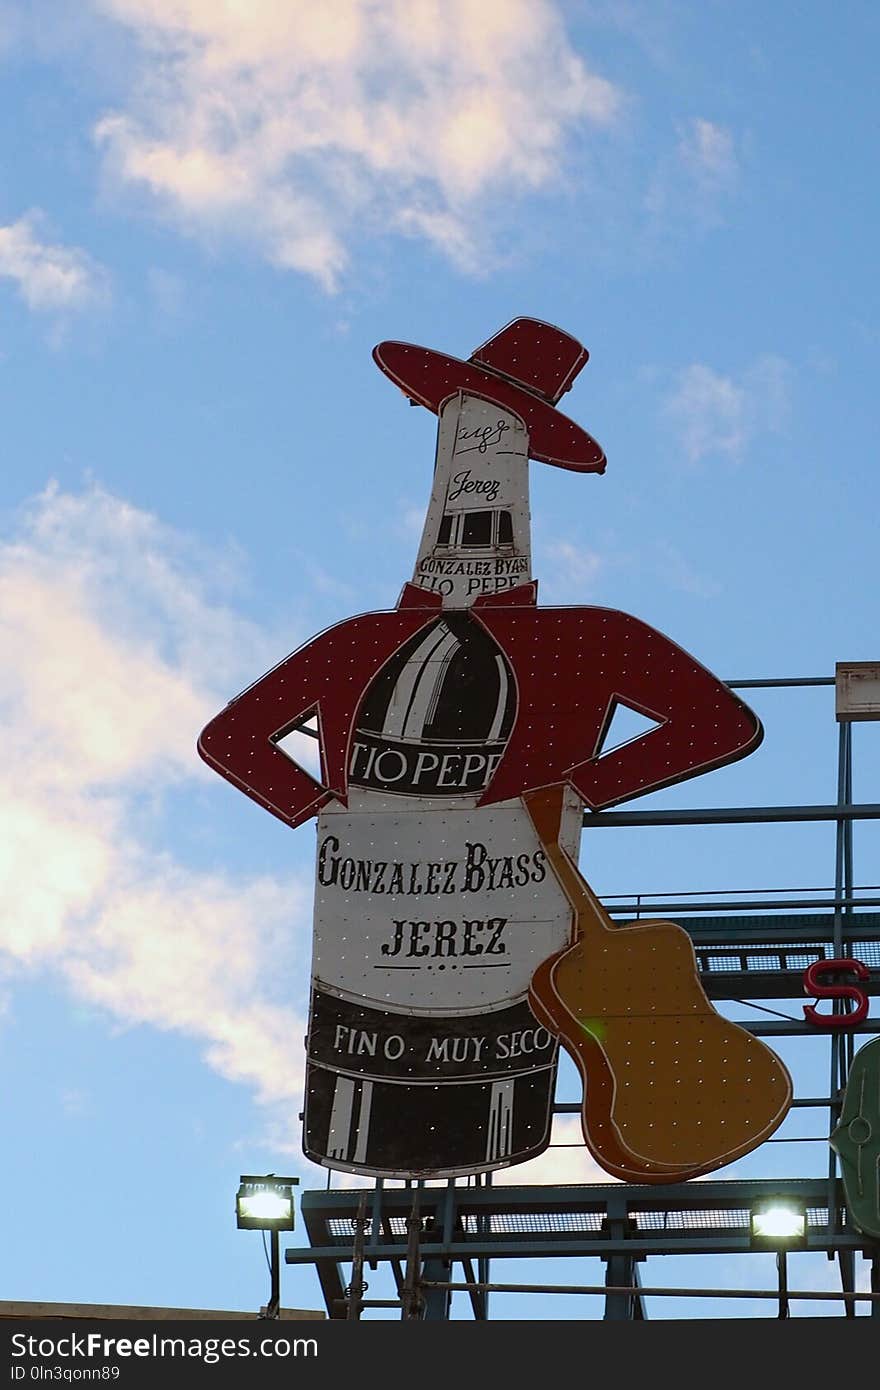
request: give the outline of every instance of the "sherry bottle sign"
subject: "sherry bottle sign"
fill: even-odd
[[[605,608],[539,608],[530,552],[529,458],[577,472],[604,472],[602,447],[556,406],[589,356],[575,339],[553,326],[523,317],[509,324],[465,361],[410,344],[382,342],[373,358],[408,397],[439,416],[435,469],[416,565],[395,609],[349,619],[320,634],[233,700],[202,732],[198,751],[219,773],[291,827],[317,816],[316,887],[303,1149],[314,1162],[345,1171],[395,1178],[447,1177],[497,1169],[534,1157],[548,1146],[560,1041],[585,1076],[584,1139],[608,1172],[639,1181],[675,1181],[709,1171],[752,1149],[778,1125],[790,1104],[789,1075],[769,1049],[717,1015],[700,987],[689,937],[674,924],[615,928],[576,867],[583,814],[720,766],[751,751],[761,739],[760,723],[732,691],[674,643],[635,618]],[[277,746],[287,733],[316,717],[321,751],[320,781],[298,766]],[[606,754],[602,744],[618,702],[649,716],[653,728]]]

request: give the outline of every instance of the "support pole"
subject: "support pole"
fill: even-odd
[[[422,1314],[423,1320],[449,1320],[451,1305],[451,1290],[443,1287],[434,1287],[429,1289],[424,1301],[424,1309]],[[444,1246],[452,1242],[455,1220],[455,1180],[450,1178],[442,1201],[439,1205],[438,1216],[441,1223],[441,1238]],[[422,1276],[427,1282],[441,1285],[450,1281],[452,1269],[451,1261],[432,1256],[425,1259]]]
[[[635,1320],[636,1316],[634,1295],[630,1290],[634,1284],[635,1272],[635,1264],[632,1257],[625,1255],[612,1255],[606,1261],[605,1284],[606,1288],[604,1320]],[[625,1288],[628,1292],[620,1292],[620,1288]]]
[[[406,1268],[401,1298],[401,1320],[416,1320],[421,1318],[423,1299],[420,1289],[420,1236],[421,1232],[420,1195],[419,1188],[414,1188],[413,1193],[413,1204],[406,1222],[408,1237]]]
[[[475,1317],[481,1320],[489,1320],[489,1301],[490,1297],[488,1289],[481,1289],[477,1295],[479,1302],[474,1305]],[[487,1285],[491,1279],[491,1267],[489,1257],[481,1256],[478,1260],[478,1280]],[[478,1234],[483,1237],[490,1232],[492,1222],[488,1216],[481,1214],[478,1218],[477,1225]],[[492,1171],[484,1174],[482,1184],[477,1178],[477,1185],[492,1186]]]
[[[779,1295],[779,1304],[778,1319],[788,1319],[790,1315],[788,1295],[787,1264],[787,1255],[785,1250],[779,1250],[776,1255]]]
[[[366,1213],[367,1192],[365,1190],[360,1197],[357,1214],[354,1220],[355,1233],[351,1279],[348,1292],[348,1301],[347,1320],[360,1320],[363,1297],[367,1287],[363,1277],[365,1234],[367,1224]]]
[[[837,1252],[842,1291],[846,1293],[852,1293],[855,1289],[854,1266],[854,1251],[841,1249]],[[846,1300],[844,1304],[844,1317],[853,1318],[857,1315],[854,1303],[850,1300]]]
[[[274,1229],[270,1231],[270,1272],[271,1282],[270,1299],[261,1316],[267,1319],[277,1319],[280,1314],[280,1259],[279,1232]]]
[[[836,958],[844,956],[843,917],[842,898],[852,894],[852,827],[843,816],[838,816],[836,828],[835,882],[835,904],[833,922],[833,951]],[[829,1134],[835,1129],[840,1116],[847,1071],[847,1043],[841,1034],[843,1030],[837,1029],[832,1032],[830,1040],[830,1081]],[[838,806],[841,810],[850,803],[852,782],[851,747],[851,724],[843,720],[839,727],[838,752]],[[829,1144],[828,1165],[828,1195],[827,1228],[830,1236],[838,1228],[837,1187],[837,1154]],[[843,1012],[843,1002],[835,999],[833,1005],[834,1013]]]
[[[605,1285],[607,1290],[603,1320],[644,1320],[646,1315],[641,1298],[632,1291],[639,1283],[635,1257],[622,1251],[606,1257]],[[624,1242],[632,1227],[625,1203],[609,1195],[607,1216],[602,1226],[610,1239]]]

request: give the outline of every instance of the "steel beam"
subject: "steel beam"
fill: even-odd
[[[594,828],[675,825],[757,824],[779,822],[789,823],[819,821],[863,820],[880,818],[880,804],[874,803],[843,805],[783,806],[665,810],[646,812],[585,812],[583,825],[587,828]]]

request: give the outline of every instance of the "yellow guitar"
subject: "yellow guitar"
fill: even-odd
[[[573,909],[573,943],[538,967],[530,985],[529,1003],[538,1020],[561,1040],[580,1070],[584,1087],[582,1120],[585,1143],[598,1162],[613,1175],[635,1182],[678,1182],[712,1171],[751,1151],[775,1131],[791,1106],[791,1077],[778,1057],[760,1041],[716,1012],[702,987],[690,938],[679,925],[659,920],[616,927],[558,840],[565,788],[557,786],[525,794],[523,799],[552,869]]]

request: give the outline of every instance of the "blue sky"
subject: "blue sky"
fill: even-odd
[[[268,1287],[257,1236],[235,1231],[231,1205],[239,1172],[289,1171],[320,1187],[326,1176],[300,1158],[298,1121],[309,958],[313,829],[288,830],[206,770],[194,752],[199,729],[233,694],[321,628],[356,612],[392,606],[411,569],[429,490],[435,421],[410,408],[370,361],[375,342],[398,337],[463,356],[521,313],[560,324],[592,353],[565,406],[606,448],[603,478],[531,465],[534,556],[543,602],[601,604],[637,613],[727,679],[833,674],[834,662],[876,658],[876,55],[880,17],[875,6],[574,0],[246,0],[0,0],[0,391],[4,426],[0,478],[0,621],[4,642],[0,973],[6,1188],[15,1193],[0,1268],[0,1298],[257,1308]],[[600,892],[822,885],[834,879],[831,828],[591,833],[582,849],[583,870]],[[831,802],[837,793],[831,692],[756,696],[766,742],[746,761],[643,805]],[[823,1172],[823,1145],[776,1145],[736,1172]],[[571,1181],[596,1175],[580,1149],[557,1149],[537,1174]],[[875,738],[857,729],[857,799],[874,801]],[[285,1303],[320,1305],[310,1272],[284,1271]],[[874,883],[871,829],[858,829],[856,881]],[[562,1300],[542,1316],[579,1316],[581,1306]],[[807,1054],[786,1059],[816,1086]]]

